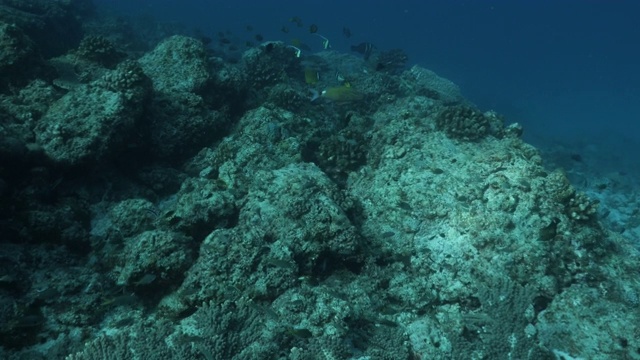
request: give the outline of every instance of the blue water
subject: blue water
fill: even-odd
[[[291,1],[283,0],[262,2],[245,0],[222,2],[199,0],[95,0],[100,4],[130,14],[151,15],[160,21],[176,21],[211,35],[221,30],[229,30],[242,36],[246,25],[251,25],[268,40],[286,40],[296,37],[310,37],[306,27],[313,23],[319,26],[318,32],[329,38],[334,49],[348,51],[351,44],[369,40],[381,49],[401,48],[409,54],[411,62],[430,69],[460,85],[465,95],[482,109],[493,109],[506,116],[508,122],[519,122],[525,126],[525,139],[532,142],[567,141],[591,142],[620,153],[635,152],[640,141],[640,45],[640,27],[637,22],[640,5],[639,1],[449,1]],[[299,29],[288,21],[294,15],[304,20],[305,28]],[[345,25],[354,33],[349,40],[341,32]],[[286,25],[291,31],[287,35],[279,30]]]

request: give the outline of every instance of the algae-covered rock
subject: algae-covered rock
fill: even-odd
[[[222,227],[230,227],[235,223],[237,214],[233,195],[227,190],[223,184],[204,178],[192,178],[184,181],[176,197],[177,199],[167,211],[165,217],[168,224],[184,233],[188,234],[196,239],[200,240],[215,228]]]
[[[207,62],[207,56],[202,42],[192,38],[178,35],[167,38],[162,42],[152,51],[143,56],[139,61],[144,71],[152,80],[154,90],[161,92],[170,92],[181,91],[196,92],[203,89],[209,78]]]
[[[240,130],[225,138],[211,150],[201,152],[198,156],[194,157],[188,166],[190,173],[199,174],[210,166],[215,169],[215,176],[231,188],[240,189],[246,188],[256,170],[277,168],[302,160],[300,140],[291,134],[290,128],[295,124],[308,123],[308,119],[296,117],[293,113],[279,109],[272,110],[262,107],[249,111],[248,112],[239,120],[237,125]]]
[[[60,55],[77,44],[83,33],[81,25],[83,18],[92,12],[93,6],[90,0],[3,0],[0,4],[0,21],[18,26],[36,43],[39,50],[45,57]]]
[[[233,80],[225,77],[234,76],[232,71],[225,71],[223,66],[219,64],[220,75],[210,76],[210,65],[202,42],[185,36],[172,36],[161,43],[152,51],[138,60],[147,75],[151,77],[156,94],[150,103],[147,117],[150,145],[155,149],[154,153],[159,159],[173,163],[183,160],[223,136],[225,128],[229,123],[229,105],[238,100],[226,97],[225,92],[235,95],[237,90],[229,90],[234,87]],[[211,91],[205,91],[205,87],[211,85]]]
[[[186,269],[190,266],[194,252],[192,239],[178,232],[158,230],[148,230],[125,240],[125,245],[121,260],[118,264],[121,270],[117,282],[122,285],[140,286],[147,285],[159,290],[166,291],[171,287],[177,287],[180,283]]]
[[[115,47],[113,43],[104,37],[100,36],[88,36],[83,38],[76,51],[76,55],[87,60],[93,61],[106,67],[111,68],[124,58],[125,54],[118,51]]]
[[[35,45],[17,26],[4,23],[0,23],[0,46],[2,50],[0,53],[0,71],[4,72],[12,68],[18,71],[21,67],[25,68],[20,62],[29,60],[29,58],[36,55],[36,50]]]
[[[300,265],[309,272],[320,254],[331,258],[335,266],[345,266],[341,262],[357,261],[360,238],[348,218],[343,206],[349,203],[333,183],[316,166],[309,164],[293,164],[284,168],[271,171],[260,171],[255,178],[249,190],[246,203],[239,218],[243,223],[250,224],[257,220],[256,215],[261,218],[259,229],[268,233],[284,246],[290,249],[300,261]]]
[[[25,85],[31,79],[39,74],[43,74],[42,69],[45,65],[42,61],[37,47],[33,41],[16,25],[0,22],[0,92],[4,92],[10,87],[16,87]]]
[[[219,111],[208,108],[203,98],[199,95],[187,91],[168,94],[157,94],[150,104],[147,116],[149,123],[149,136],[150,144],[154,150],[154,155],[163,160],[173,163],[184,160],[185,158],[198,152],[205,146],[210,145],[216,140],[222,137],[226,126],[230,123],[229,115],[224,109]]]
[[[157,217],[156,210],[151,202],[141,199],[128,199],[115,204],[109,211],[108,216],[110,223],[109,230],[114,233],[110,236],[116,235],[122,237],[131,237],[139,234],[145,231],[149,231],[154,229],[154,221]]]
[[[90,84],[77,87],[52,104],[35,129],[37,141],[42,147],[46,155],[56,162],[69,166],[92,163],[115,156],[125,148],[130,137],[143,110],[142,104],[148,92],[147,80],[135,63],[125,62],[115,70],[106,74],[103,78]]]
[[[348,218],[347,211],[352,211],[352,203],[316,166],[309,164],[294,164],[281,169],[257,171],[237,220],[237,226],[225,229],[218,225],[202,242],[199,257],[186,278],[181,290],[191,295],[180,295],[170,304],[165,304],[168,311],[176,311],[188,301],[201,300],[211,296],[236,296],[245,293],[258,297],[274,297],[293,287],[298,276],[321,277],[336,271],[361,267],[362,258],[361,247],[363,241]],[[197,201],[192,197],[180,196],[184,199],[183,208],[192,203],[192,209],[203,209],[210,202],[209,208],[222,206],[223,200],[209,193],[207,202]],[[198,285],[201,275],[213,280],[204,285]],[[190,184],[204,184],[205,180],[197,180]],[[237,289],[231,289],[223,284],[232,284]],[[201,191],[193,191],[193,195],[197,195]],[[255,258],[256,253],[264,254]]]
[[[31,82],[14,95],[0,96],[0,114],[3,124],[2,136],[0,136],[0,163],[6,164],[10,163],[16,166],[29,166],[36,160],[41,159],[41,150],[34,144],[35,140],[33,129],[51,104],[57,100],[62,94],[49,84],[43,80],[38,79]]]
[[[296,57],[296,50],[279,41],[265,43],[260,46],[251,49],[245,52],[242,57],[241,64],[247,73],[247,79],[250,87],[258,89],[268,86],[272,86],[301,70],[300,63],[300,58]]]
[[[416,277],[390,270],[387,291],[403,304],[436,304],[436,319],[447,319],[448,324],[433,329],[430,316],[408,316],[412,349],[431,358],[461,358],[473,354],[497,358],[506,352],[512,352],[516,358],[542,358],[551,356],[553,349],[580,356],[579,347],[557,343],[558,325],[567,313],[552,320],[553,325],[538,328],[536,318],[556,296],[577,283],[592,283],[596,287],[615,288],[617,281],[602,275],[608,265],[603,257],[612,240],[593,219],[595,204],[577,193],[561,172],[547,173],[536,150],[514,136],[486,136],[490,130],[480,128],[498,119],[482,119],[487,115],[466,109],[451,110],[452,114],[466,114],[459,119],[475,119],[461,132],[434,131],[442,120],[436,106],[414,109],[407,99],[380,109],[372,118],[378,127],[369,144],[371,162],[349,175],[347,192],[362,203],[362,234],[371,241],[371,248],[381,247],[380,256],[421,275]],[[481,327],[489,331],[479,333],[475,343],[460,335]],[[587,338],[586,330],[570,335],[562,331],[562,336],[580,341]],[[458,141],[464,137],[477,138],[477,134],[485,136],[481,142]],[[623,294],[635,294],[637,287],[627,287]],[[618,351],[611,343],[606,352],[613,355]],[[512,338],[511,348],[501,342],[506,338]],[[602,326],[591,318],[591,326]]]

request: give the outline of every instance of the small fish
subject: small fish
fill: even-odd
[[[197,294],[199,290],[197,288],[193,287],[189,288],[187,288],[182,291],[181,294],[184,298],[185,297]]]
[[[295,50],[295,56],[299,58],[301,56],[302,50],[292,45],[287,46]]]
[[[206,46],[210,44],[214,40],[210,37],[206,36],[201,36],[200,39],[203,44],[204,45]]]
[[[387,231],[387,232],[382,233],[382,237],[385,238],[391,237],[395,235],[395,232],[391,231]]]
[[[312,34],[316,33],[318,30],[318,26],[315,24],[311,24],[309,28],[309,32]]]
[[[265,52],[269,52],[273,51],[274,47],[275,49],[275,44],[271,42],[267,44],[266,44],[264,48],[265,48]]]
[[[266,260],[266,264],[281,268],[294,269],[295,269],[296,265],[290,261],[286,260],[271,258],[270,258]]]
[[[385,305],[381,307],[376,310],[380,312],[380,314],[387,315],[391,315],[396,314],[401,311],[400,310],[393,306],[389,305]]]
[[[320,95],[323,98],[331,100],[337,103],[346,103],[359,101],[364,98],[363,94],[356,90],[346,84],[341,86],[333,87],[328,88],[322,91]]]
[[[304,51],[311,51],[311,49],[307,44],[303,43],[300,39],[296,38],[294,38],[290,40],[291,45],[292,45]]]
[[[368,60],[375,49],[374,45],[368,42],[364,42],[357,45],[352,45],[351,48],[352,51],[357,52],[363,55],[365,60]]]
[[[353,112],[350,112],[346,114],[344,118],[344,120],[347,124],[350,121],[354,114]]]
[[[348,302],[349,300],[349,298],[345,295],[331,288],[325,288],[325,292],[331,296],[332,296],[343,301]]]
[[[14,329],[15,328],[28,328],[35,327],[39,326],[44,323],[44,317],[40,315],[36,314],[32,314],[34,315],[26,315],[19,318],[12,323]]]
[[[328,38],[324,37],[324,36],[317,33],[314,34],[322,39],[322,43],[323,47],[325,50],[330,48],[330,43]]]
[[[159,213],[157,209],[154,207],[149,207],[142,209],[147,212],[148,215],[154,219],[156,219],[159,217]]]
[[[294,327],[287,329],[287,331],[289,334],[299,338],[306,339],[311,338],[313,335],[310,330],[303,328],[292,328]]]
[[[147,274],[142,277],[142,278],[135,282],[134,281],[134,285],[138,286],[143,285],[147,285],[151,283],[156,279],[156,275],[152,274]]]
[[[116,327],[122,327],[127,326],[133,324],[134,320],[134,318],[130,317],[116,321],[113,325]]]
[[[11,275],[9,274],[5,274],[1,276],[0,277],[0,283],[8,284],[13,283],[17,280]]]
[[[256,34],[254,37],[256,41],[262,42],[264,39],[264,37],[260,34]]]
[[[231,44],[231,40],[225,37],[224,37],[219,40],[220,45],[221,44]]]
[[[271,307],[258,304],[254,303],[252,301],[248,303],[248,306],[259,312],[260,312],[264,314],[268,317],[275,321],[279,321],[280,317],[276,311],[271,308]]]
[[[318,286],[319,284],[318,278],[317,280],[316,278],[309,276],[302,276],[297,279],[300,281],[300,282],[310,286]]]
[[[41,290],[37,291],[35,298],[39,300],[50,300],[59,297],[60,293],[56,288],[52,287],[48,287],[48,288]]]
[[[126,294],[124,295],[119,296],[109,299],[105,300],[101,305],[103,307],[114,306],[114,307],[133,304],[137,301],[137,297],[135,295],[131,294]]]
[[[195,335],[183,334],[181,336],[176,338],[177,343],[181,344],[192,343],[199,343],[205,340],[203,337]]]
[[[343,34],[346,38],[350,38],[352,35],[351,30],[347,27],[343,27]]]
[[[390,327],[398,327],[399,325],[398,323],[393,321],[381,318],[374,321],[378,324]]]
[[[398,204],[399,208],[400,208],[404,210],[411,211],[413,210],[411,206],[411,205],[404,201],[402,201]]]
[[[311,103],[320,98],[320,93],[316,90],[312,88],[309,89],[311,95],[310,99]]]
[[[317,70],[311,68],[307,68],[304,70],[305,82],[309,85],[315,85],[319,80],[319,74]]]
[[[284,26],[282,26],[280,30],[281,30],[281,32],[285,33],[289,33],[289,31],[288,27]]]
[[[302,306],[304,303],[304,301],[300,299],[295,299],[297,300],[292,300],[290,303],[291,305],[296,306]]]
[[[253,31],[253,26],[249,25],[246,25],[245,29],[248,31]]]
[[[297,27],[302,27],[304,26],[303,22],[301,18],[297,16],[295,16],[291,18],[288,20],[292,23],[295,23]]]

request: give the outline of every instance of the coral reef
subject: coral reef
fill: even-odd
[[[570,198],[567,208],[567,212],[572,219],[579,221],[585,221],[593,219],[597,211],[598,207],[598,203],[593,201],[587,197],[584,193],[577,193]]]
[[[76,55],[87,60],[94,61],[108,68],[112,67],[124,58],[125,54],[118,51],[115,47],[113,43],[106,38],[101,36],[88,36],[83,38],[76,51]]]
[[[35,42],[42,55],[46,57],[59,55],[75,47],[82,37],[81,22],[93,13],[93,3],[89,0],[4,0],[0,6],[0,22],[12,24],[22,29],[31,40]]]
[[[0,21],[0,93],[4,93],[13,88],[20,88],[38,76],[47,76],[47,71],[46,64],[41,60],[39,50],[34,43],[20,28],[15,25],[6,23]]]
[[[123,41],[134,27],[92,20],[82,38],[46,48],[35,29],[60,24],[52,20],[89,12],[84,1],[8,1],[0,5],[0,47],[16,49],[0,54],[0,75],[8,79],[0,96],[0,359],[278,359],[396,359],[640,359],[640,283],[636,280],[638,251],[626,238],[604,226],[602,205],[592,192],[577,191],[564,171],[546,169],[540,151],[521,140],[522,128],[492,111],[481,111],[463,98],[457,85],[420,66],[405,70],[406,56],[401,50],[378,51],[368,59],[331,49],[315,53],[272,41],[249,47],[235,58],[212,50],[205,40],[157,29],[134,46]],[[81,16],[55,34],[77,30]],[[304,68],[322,75],[309,82]],[[24,70],[25,64],[38,64],[43,71]],[[8,25],[7,16],[20,20],[19,26]]]
[[[489,130],[490,126],[488,118],[483,114],[478,111],[466,106],[459,106],[444,107],[437,116],[435,124],[438,129],[445,132],[449,137],[469,141],[479,140],[489,134]]]
[[[143,70],[152,79],[154,90],[160,92],[176,92],[180,91],[195,92],[202,89],[206,84],[209,78],[209,74],[206,57],[206,53],[202,43],[192,38],[177,35],[169,38],[160,43],[154,50],[148,53],[139,60]]]
[[[93,83],[80,86],[65,95],[52,104],[35,127],[36,139],[46,155],[53,161],[66,166],[74,166],[95,163],[115,156],[124,149],[142,114],[142,104],[150,90],[144,74],[134,62],[126,62]]]

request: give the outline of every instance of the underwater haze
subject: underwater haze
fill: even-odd
[[[507,121],[522,123],[525,129],[525,139],[543,143],[547,141],[592,142],[623,156],[637,151],[640,141],[640,45],[640,26],[636,18],[640,10],[640,2],[629,0],[611,2],[594,0],[440,1],[263,1],[238,0],[233,2],[196,0],[185,1],[157,0],[96,0],[101,4],[132,14],[149,14],[166,21],[178,21],[212,34],[222,29],[241,32],[247,24],[252,24],[271,40],[286,39],[280,28],[291,16],[298,16],[308,24],[317,23],[323,34],[332,39],[334,49],[347,51],[352,43],[368,41],[383,49],[400,48],[408,53],[410,62],[430,69],[458,84],[465,95],[483,109],[492,109],[506,116]],[[353,37],[347,41],[341,33],[345,25],[353,31]]]
[[[422,1],[0,0],[0,360],[200,360],[597,360],[640,360],[640,165],[638,161],[640,100],[638,1]]]

